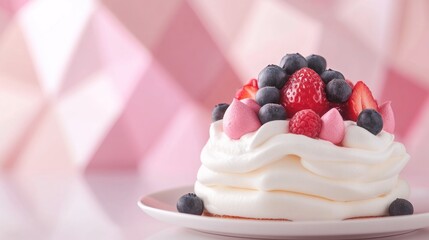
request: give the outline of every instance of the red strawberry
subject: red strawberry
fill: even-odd
[[[285,108],[287,112],[288,116],[292,116],[296,113],[301,110],[307,109],[311,109],[315,112],[321,117],[325,112],[329,110],[329,103],[326,97],[325,89],[325,85],[318,74],[313,70],[309,68],[302,68],[297,71],[291,76],[286,84],[281,90],[281,103]]]
[[[304,135],[313,138],[317,138],[319,135],[321,131],[322,125],[322,121],[319,115],[312,110],[310,109],[306,109],[298,112],[292,117],[289,123],[289,132],[291,133]]]
[[[348,112],[347,110],[348,104],[347,102],[343,103],[336,103],[330,102],[329,105],[329,109],[336,108],[339,112],[345,121],[346,119],[347,121],[348,116]]]
[[[258,83],[256,79],[252,79],[247,83],[241,88],[236,92],[235,99],[236,97],[239,101],[240,100],[248,98],[255,99],[255,96],[258,89]]]
[[[371,92],[367,85],[361,81],[360,81],[355,84],[355,85],[352,91],[352,93],[347,103],[348,107],[348,117],[350,120],[357,121],[358,116],[362,110],[367,109],[374,109],[378,112],[378,105]]]

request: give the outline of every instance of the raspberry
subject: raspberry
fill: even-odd
[[[322,125],[322,121],[320,117],[317,113],[310,109],[306,109],[298,112],[292,117],[289,123],[289,131],[290,133],[299,134],[307,136],[311,138],[317,138],[319,135],[321,131]]]

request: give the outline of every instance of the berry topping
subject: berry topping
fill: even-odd
[[[215,105],[215,106],[212,111],[212,122],[214,122],[223,119],[223,117],[227,108],[229,107],[229,104],[223,103],[222,103]]]
[[[367,109],[373,109],[378,110],[378,106],[369,88],[361,81],[360,81],[355,84],[355,85],[352,91],[352,93],[348,101],[348,117],[350,120],[357,121],[358,116],[362,110]]]
[[[265,104],[272,103],[279,103],[280,101],[280,94],[279,90],[275,87],[263,87],[258,90],[256,94],[256,101],[260,106],[264,106]]]
[[[329,104],[329,108],[331,109],[333,108],[337,109],[343,118],[345,120],[349,120],[348,117],[348,108],[347,110],[348,105],[347,102],[343,103],[334,103],[330,102]]]
[[[396,200],[391,203],[388,210],[390,216],[413,215],[412,214],[414,213],[414,209],[412,204],[408,200],[399,198],[396,199]]]
[[[259,118],[262,124],[264,124],[270,121],[279,120],[286,120],[287,116],[287,114],[284,108],[284,107],[279,104],[276,104],[270,103],[261,107],[261,109],[259,111]]]
[[[394,114],[391,106],[391,102],[389,101],[388,101],[379,106],[379,113],[381,114],[383,121],[383,130],[385,131],[394,134],[395,124]]]
[[[180,197],[176,205],[177,209],[180,213],[184,213],[196,215],[202,215],[202,214],[204,210],[204,205],[202,199],[201,199],[194,193],[189,193]]]
[[[312,69],[320,75],[321,74],[326,70],[327,63],[325,59],[322,56],[313,54],[306,57],[308,67]]]
[[[319,135],[321,131],[322,125],[322,121],[320,117],[317,113],[310,109],[306,109],[298,112],[292,117],[289,123],[289,132],[291,133],[304,135],[311,138],[317,138]]]
[[[330,102],[338,103],[342,103],[346,102],[349,98],[352,92],[352,88],[350,86],[345,80],[341,79],[333,79],[327,84],[325,89],[327,98]]]
[[[284,69],[276,65],[269,65],[266,67],[259,73],[258,78],[258,87],[261,88],[268,86],[272,86],[281,89],[287,81],[288,77]]]
[[[231,104],[222,103],[215,106],[212,112],[212,122],[223,119],[223,131],[231,139],[236,140],[248,133],[253,132],[267,122],[277,120],[289,120],[289,132],[300,134],[329,141],[335,144],[341,144],[345,134],[344,120],[353,120],[361,127],[376,135],[383,130],[390,133],[394,132],[395,122],[393,112],[389,102],[379,106],[367,85],[361,81],[355,84],[344,77],[341,72],[331,69],[326,69],[327,63],[326,58],[313,53],[305,58],[299,53],[293,53],[284,55],[279,65],[270,64],[260,71],[257,79],[251,79],[238,90]]]
[[[255,95],[258,89],[258,83],[256,79],[252,79],[241,88],[236,92],[235,98],[240,99],[238,100],[249,98],[255,99]]]
[[[255,100],[250,98],[245,98],[247,99],[240,100],[241,102],[245,104],[249,107],[250,107],[257,115],[261,107],[260,106]]]
[[[365,109],[359,114],[357,122],[357,125],[367,130],[373,134],[376,135],[382,131],[383,127],[383,122],[382,117],[376,110],[372,109]]]
[[[349,84],[349,85],[353,90],[354,84],[351,80],[346,79],[345,81]]]
[[[289,116],[293,116],[297,112],[301,110],[307,109],[311,109],[315,112],[320,116],[324,114],[329,108],[329,103],[326,98],[325,89],[325,85],[316,72],[309,68],[302,68],[293,74],[288,81],[281,91],[281,103],[285,108]]]
[[[345,128],[344,124],[343,119],[339,111],[335,108],[334,108],[325,113],[321,118],[322,122],[322,126],[321,131],[318,138],[323,139],[329,141],[335,144],[340,144],[342,141],[344,137],[345,133]]]
[[[326,85],[327,84],[332,80],[335,79],[345,79],[344,75],[341,73],[337,71],[331,69],[327,69],[329,70],[324,71],[320,76]]]
[[[251,108],[247,105],[236,99],[233,99],[233,101],[226,111],[224,115],[223,122],[223,129],[226,135],[232,139],[236,140],[241,138],[244,134],[252,132],[257,130],[261,125],[257,113]]]
[[[305,58],[300,54],[298,53],[294,54],[287,54],[281,59],[280,66],[281,67],[285,70],[288,75],[290,75],[294,73],[298,70],[302,68],[307,67],[307,62]]]

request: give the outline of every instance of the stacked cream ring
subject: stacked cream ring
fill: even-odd
[[[329,141],[288,133],[288,120],[271,121],[263,125],[255,131],[248,133],[237,139],[232,139],[225,134],[222,119],[211,124],[210,131],[210,138],[201,153],[202,166],[199,170],[194,192],[204,201],[205,210],[210,214],[224,216],[263,219],[312,220],[339,220],[352,218],[387,215],[388,206],[397,198],[408,198],[409,190],[407,183],[399,178],[399,174],[410,158],[402,144],[394,141],[394,135],[384,131],[375,136],[352,121],[344,121],[345,134],[340,145],[336,145]]]

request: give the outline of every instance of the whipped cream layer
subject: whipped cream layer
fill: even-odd
[[[222,120],[212,123],[210,130],[210,139],[203,149],[201,155],[202,165],[198,173],[195,189],[196,194],[203,199],[207,211],[213,214],[257,218],[301,220],[317,220],[342,219],[365,216],[378,216],[387,214],[387,209],[391,202],[397,198],[408,198],[409,188],[406,183],[398,179],[398,175],[409,160],[409,156],[401,143],[395,142],[392,134],[383,131],[376,136],[350,121],[345,122],[345,135],[340,147],[324,140],[288,133],[288,121],[272,121],[261,126],[257,131],[244,135],[238,140],[232,140],[222,131]]]

